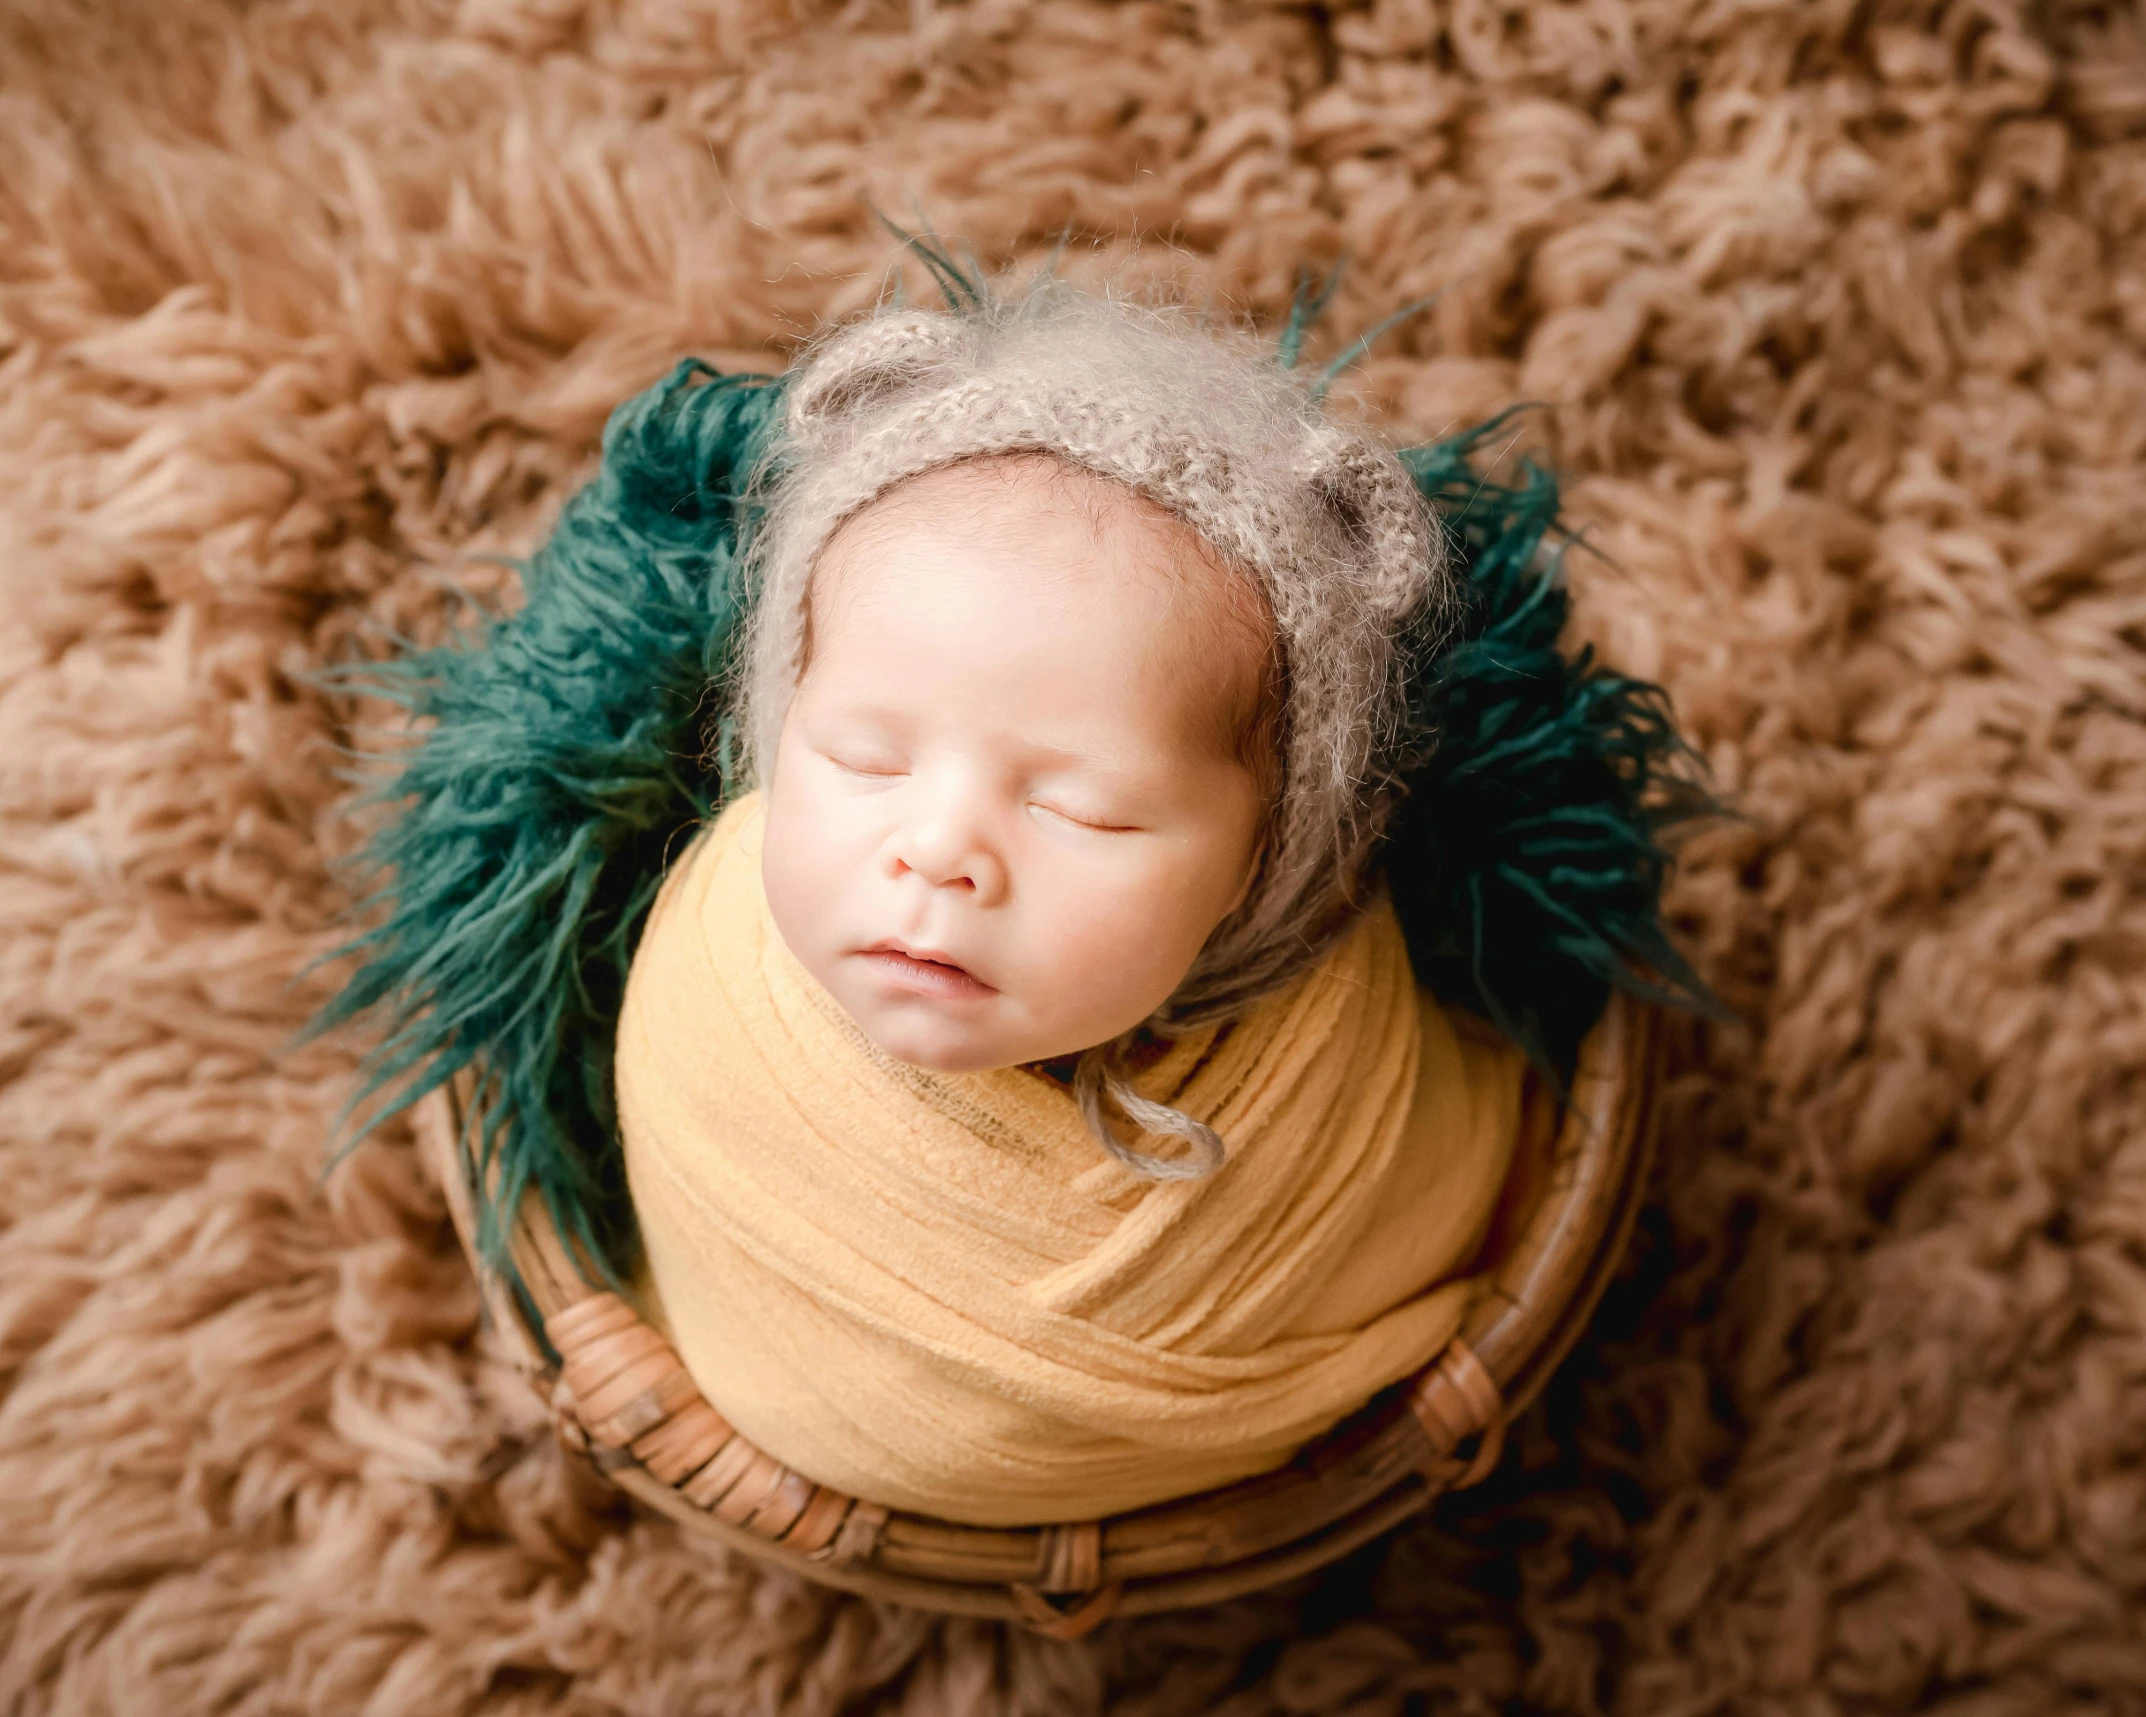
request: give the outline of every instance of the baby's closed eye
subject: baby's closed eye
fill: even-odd
[[[821,755],[840,772],[853,776],[876,779],[898,779],[909,773],[906,761],[896,756],[860,751],[851,751],[822,748]]]
[[[1125,834],[1142,832],[1142,825],[1123,820],[1122,817],[1094,809],[1056,804],[1045,801],[1031,801],[1030,810],[1056,823],[1064,824],[1083,831],[1102,834]]]

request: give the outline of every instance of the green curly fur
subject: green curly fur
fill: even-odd
[[[1546,554],[1545,543],[1557,531],[1558,487],[1553,475],[1524,460],[1514,486],[1497,487],[1475,476],[1471,457],[1504,418],[1400,456],[1447,524],[1467,573],[1464,617],[1454,633],[1416,658],[1411,716],[1433,748],[1415,768],[1382,857],[1418,978],[1446,999],[1484,1014],[1539,1062],[1563,1073],[1615,987],[1718,1015],[1705,987],[1670,941],[1660,916],[1668,830],[1716,811],[1659,688],[1599,666],[1589,646],[1569,658],[1558,647],[1568,616],[1563,547]]]
[[[365,1062],[357,1107],[385,1098],[370,1127],[468,1070],[486,1093],[465,1145],[487,1176],[479,1223],[480,1250],[507,1273],[507,1219],[533,1186],[559,1229],[616,1281],[636,1244],[616,1134],[611,1070],[615,1021],[632,952],[667,857],[723,797],[723,764],[708,752],[709,696],[738,634],[742,495],[783,397],[780,379],[722,375],[690,360],[611,416],[599,476],[569,502],[551,539],[523,566],[524,606],[446,645],[339,675],[406,708],[420,730],[374,798],[399,806],[361,855],[378,888],[362,909],[375,923],[346,946],[355,971],[313,1030],[375,1015],[385,1032]],[[1413,715],[1426,741],[1385,860],[1418,975],[1447,999],[1485,1014],[1551,1067],[1565,1067],[1614,985],[1705,1006],[1704,989],[1672,948],[1659,918],[1666,828],[1706,808],[1658,690],[1557,649],[1567,610],[1558,557],[1539,552],[1556,526],[1556,481],[1532,465],[1505,487],[1473,474],[1485,427],[1402,455],[1458,542],[1469,594],[1462,626],[1415,661]],[[1301,296],[1283,341],[1288,363],[1316,306]]]
[[[703,753],[707,689],[724,671],[740,617],[736,564],[742,490],[781,397],[767,377],[721,376],[691,359],[611,416],[598,478],[569,501],[551,538],[523,567],[524,606],[453,643],[339,676],[403,706],[425,729],[373,797],[400,805],[361,854],[380,886],[364,910],[379,921],[340,951],[358,965],[313,1030],[377,1012],[387,1030],[366,1061],[357,1105],[390,1093],[372,1127],[468,1069],[481,1074],[487,1098],[468,1147],[492,1179],[480,1209],[479,1247],[503,1266],[507,1216],[534,1185],[561,1231],[609,1270],[631,1255],[633,1233],[615,1132],[610,1069],[613,1027],[635,941],[669,853],[720,798],[721,774]]]

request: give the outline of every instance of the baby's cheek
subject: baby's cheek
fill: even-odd
[[[1059,981],[1079,990],[1091,1006],[1113,1005],[1142,1017],[1174,991],[1206,936],[1193,893],[1176,877],[1147,868],[1112,888],[1096,891],[1069,907],[1057,923]]]
[[[771,801],[763,851],[763,883],[772,917],[791,950],[810,964],[817,951],[821,927],[832,903],[827,860],[831,846],[813,814],[814,808],[797,794],[784,801]]]

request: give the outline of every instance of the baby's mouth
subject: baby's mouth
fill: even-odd
[[[944,955],[927,951],[915,951],[896,940],[890,939],[858,952],[860,957],[897,987],[918,994],[945,1000],[979,999],[996,994],[996,990]]]

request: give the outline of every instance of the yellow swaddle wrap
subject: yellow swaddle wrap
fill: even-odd
[[[1369,912],[1316,970],[1224,1028],[1190,1034],[1135,1080],[1140,1090],[1208,1122],[1226,1142],[1227,1162],[1203,1180],[1147,1181],[1100,1150],[1066,1088],[1028,1068],[939,1075],[880,1052],[784,947],[761,892],[759,798],[727,808],[669,876],[642,935],[622,1008],[616,1064],[620,1131],[647,1263],[641,1293],[707,1400],[755,1444],[816,1481],[877,1502],[983,1526],[1091,1518],[1187,1494],[1281,1465],[1297,1447],[1443,1349],[1480,1287],[1447,1279],[1479,1245],[1512,1157],[1522,1068],[1517,1052],[1462,1039],[1413,977],[1390,905]]]

